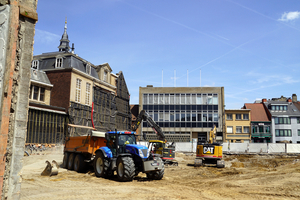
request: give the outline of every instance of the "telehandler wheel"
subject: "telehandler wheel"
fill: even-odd
[[[74,161],[74,170],[77,172],[83,172],[86,168],[86,163],[84,161],[84,156],[81,154],[77,154]]]
[[[69,170],[73,170],[74,168],[74,161],[75,153],[71,153],[69,156],[68,161],[68,168]]]
[[[162,179],[164,175],[164,169],[165,171],[164,167],[162,170],[158,171],[150,172],[146,174],[148,179],[155,180],[160,180]]]
[[[102,153],[103,152],[97,152],[97,153],[94,160],[94,167],[95,175],[98,177],[105,177],[109,175],[108,171],[109,165],[109,161],[106,159],[104,157]]]
[[[119,157],[117,160],[117,175],[119,180],[122,181],[132,181],[134,177],[135,173],[135,165],[133,159],[130,157]]]
[[[68,167],[68,161],[70,153],[68,152],[64,152],[63,163],[62,164],[62,168],[63,168],[67,169]]]

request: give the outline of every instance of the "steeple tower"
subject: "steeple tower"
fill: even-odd
[[[69,44],[70,41],[68,40],[67,27],[67,17],[66,17],[64,29],[64,32],[60,41],[59,51],[62,51],[69,52],[70,47]]]

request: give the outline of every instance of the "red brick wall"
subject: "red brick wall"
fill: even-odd
[[[50,81],[53,86],[51,93],[50,105],[54,106],[63,107],[66,109],[66,113],[68,109],[70,102],[70,97],[71,77],[71,71],[50,71],[46,72],[48,77]]]

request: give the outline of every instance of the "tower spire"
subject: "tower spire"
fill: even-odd
[[[69,52],[70,47],[69,44],[70,41],[68,40],[67,27],[67,16],[65,20],[64,32],[60,41],[60,44],[58,48],[59,48],[59,51],[62,51]]]

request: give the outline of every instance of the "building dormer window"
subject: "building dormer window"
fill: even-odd
[[[63,65],[63,58],[56,58],[55,68],[61,68]]]
[[[37,60],[33,60],[32,63],[32,68],[34,69],[38,69],[39,65],[39,61]]]
[[[91,73],[91,65],[87,64],[86,67],[86,73],[90,75]]]
[[[108,72],[105,70],[104,69],[103,80],[106,82],[108,82]]]

